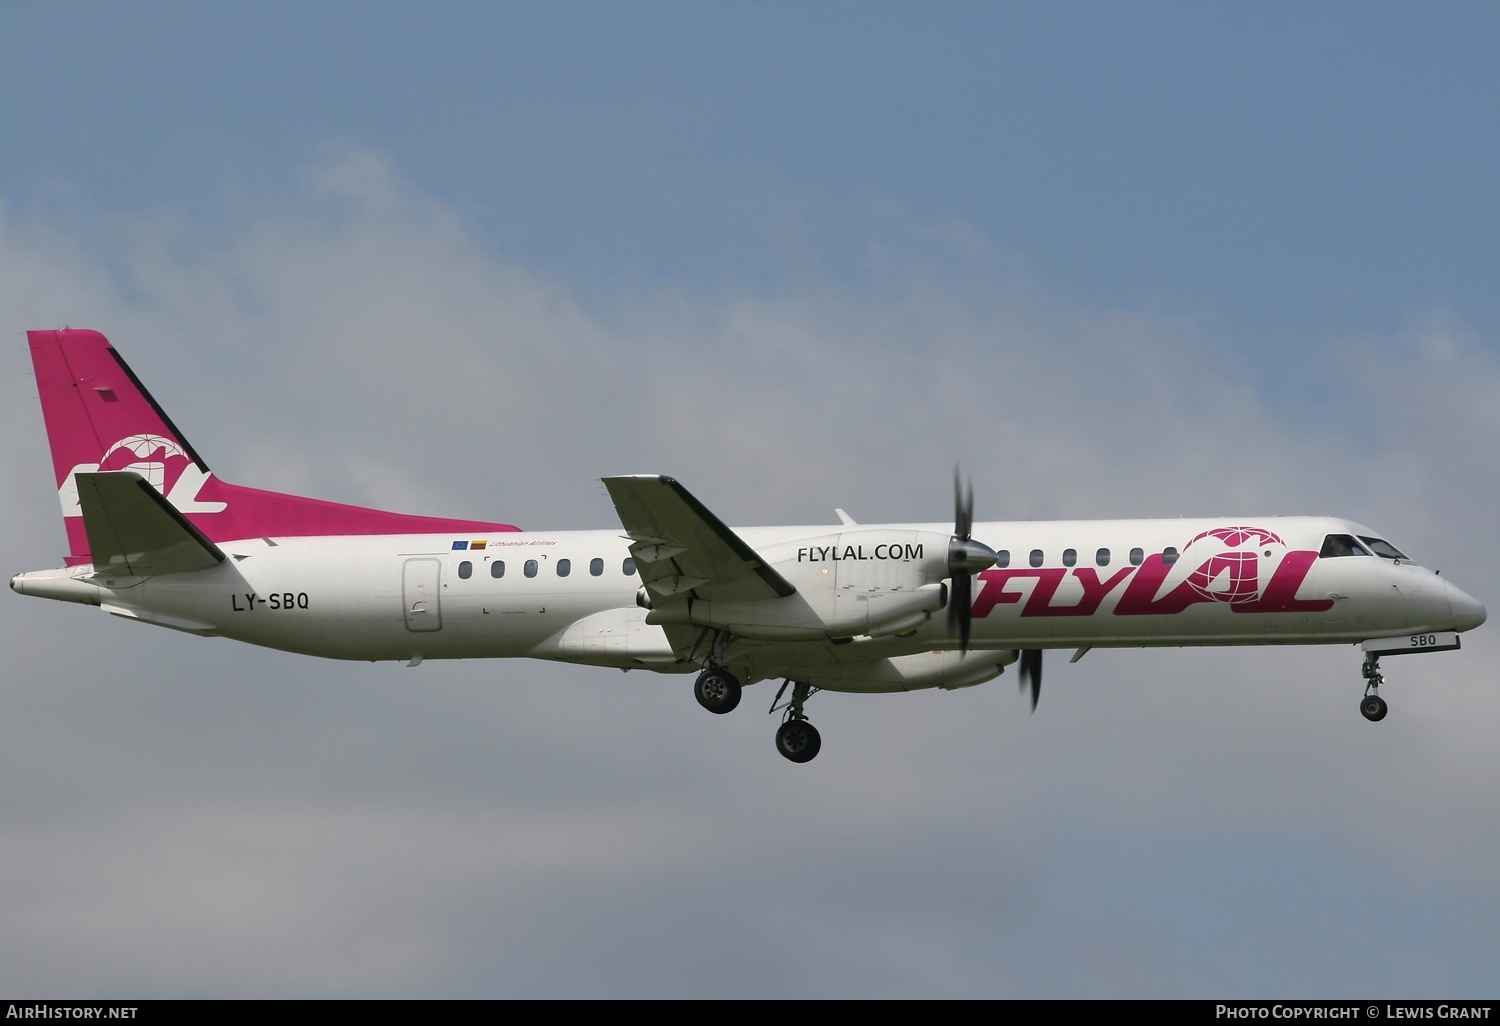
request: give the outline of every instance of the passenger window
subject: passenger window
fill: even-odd
[[[1077,559],[1077,553],[1075,549],[1069,548],[1063,552],[1063,562],[1066,567],[1072,567],[1076,565]]]
[[[556,568],[557,575],[560,577],[565,577],[569,576],[571,569],[571,560],[564,558],[557,561]]]
[[[626,557],[622,564],[622,573],[626,576],[633,576],[636,571],[635,563],[633,558]]]
[[[458,575],[460,579],[468,580],[471,577],[473,568],[472,562],[465,560],[460,562],[458,569]]]
[[[1039,549],[1035,549],[1030,552],[1029,558],[1030,566],[1034,568],[1041,567],[1044,561],[1044,552]]]
[[[995,565],[998,568],[1008,568],[1010,561],[1010,554],[1008,550],[1001,549],[997,553],[997,557]]]
[[[1163,552],[1163,562],[1168,565],[1175,564],[1179,555],[1178,550],[1174,547],[1168,547]]]
[[[1129,558],[1132,566],[1139,566],[1143,563],[1144,557],[1144,553],[1142,548],[1136,547],[1131,549]]]
[[[604,567],[604,562],[602,558],[595,557],[590,561],[589,568],[590,575],[597,577],[602,575]]]
[[[1096,553],[1096,564],[1100,567],[1105,567],[1109,565],[1110,561],[1110,550],[1107,548],[1099,548]]]
[[[529,578],[534,578],[537,574],[538,568],[538,564],[536,560],[527,560],[524,566],[524,575]]]
[[[505,561],[497,560],[491,563],[491,576],[496,579],[503,578],[505,571]]]

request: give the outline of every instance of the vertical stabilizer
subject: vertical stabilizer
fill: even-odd
[[[78,493],[75,474],[128,470],[139,475],[213,543],[253,537],[500,532],[518,530],[507,524],[404,515],[231,485],[215,476],[103,335],[84,328],[28,332],[69,547],[68,565],[92,561]]]

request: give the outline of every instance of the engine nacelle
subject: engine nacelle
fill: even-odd
[[[749,602],[724,602],[692,601],[689,606],[690,623],[722,629],[737,636],[761,640],[804,640],[849,638],[869,634],[895,634],[917,629],[945,605],[947,590],[941,583],[924,585],[912,591],[837,597],[816,606],[799,594],[780,599]],[[657,611],[647,615],[650,623]]]
[[[738,636],[761,640],[807,640],[896,635],[917,629],[946,606],[949,535],[928,531],[882,528],[852,529],[764,548],[759,554],[796,588],[796,594],[782,598],[724,602],[677,596],[653,599],[647,623],[680,623],[721,629]]]
[[[1017,661],[1018,653],[1012,650],[999,651],[933,651],[889,658],[833,665],[812,675],[807,683],[825,690],[851,692],[894,692],[933,688],[954,689],[974,686],[992,679],[1003,672],[1003,667]]]

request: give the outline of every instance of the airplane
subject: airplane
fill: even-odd
[[[955,524],[860,524],[838,509],[838,525],[731,529],[672,476],[647,475],[603,477],[621,527],[599,531],[531,532],[503,523],[399,514],[229,484],[215,475],[104,336],[88,329],[28,331],[69,549],[61,568],[16,574],[10,587],[22,595],[93,605],[118,617],[194,634],[335,659],[421,663],[424,659],[522,657],[695,676],[694,695],[709,713],[728,714],[755,682],[783,680],[769,711],[782,714],[776,749],[795,764],[813,760],[823,743],[804,706],[819,691],[874,693],[977,686],[1013,667],[1036,710],[1045,649],[1074,649],[1074,663],[1092,648],[1353,643],[1364,650],[1362,713],[1370,722],[1383,719],[1381,656],[1455,650],[1487,617],[1483,605],[1437,573],[1420,567],[1376,531],[1339,517],[1270,516],[1199,519],[973,523],[973,491],[955,474]]]

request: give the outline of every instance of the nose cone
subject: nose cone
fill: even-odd
[[[1487,618],[1486,607],[1450,582],[1444,582],[1456,629],[1461,632],[1475,629],[1484,623]]]

